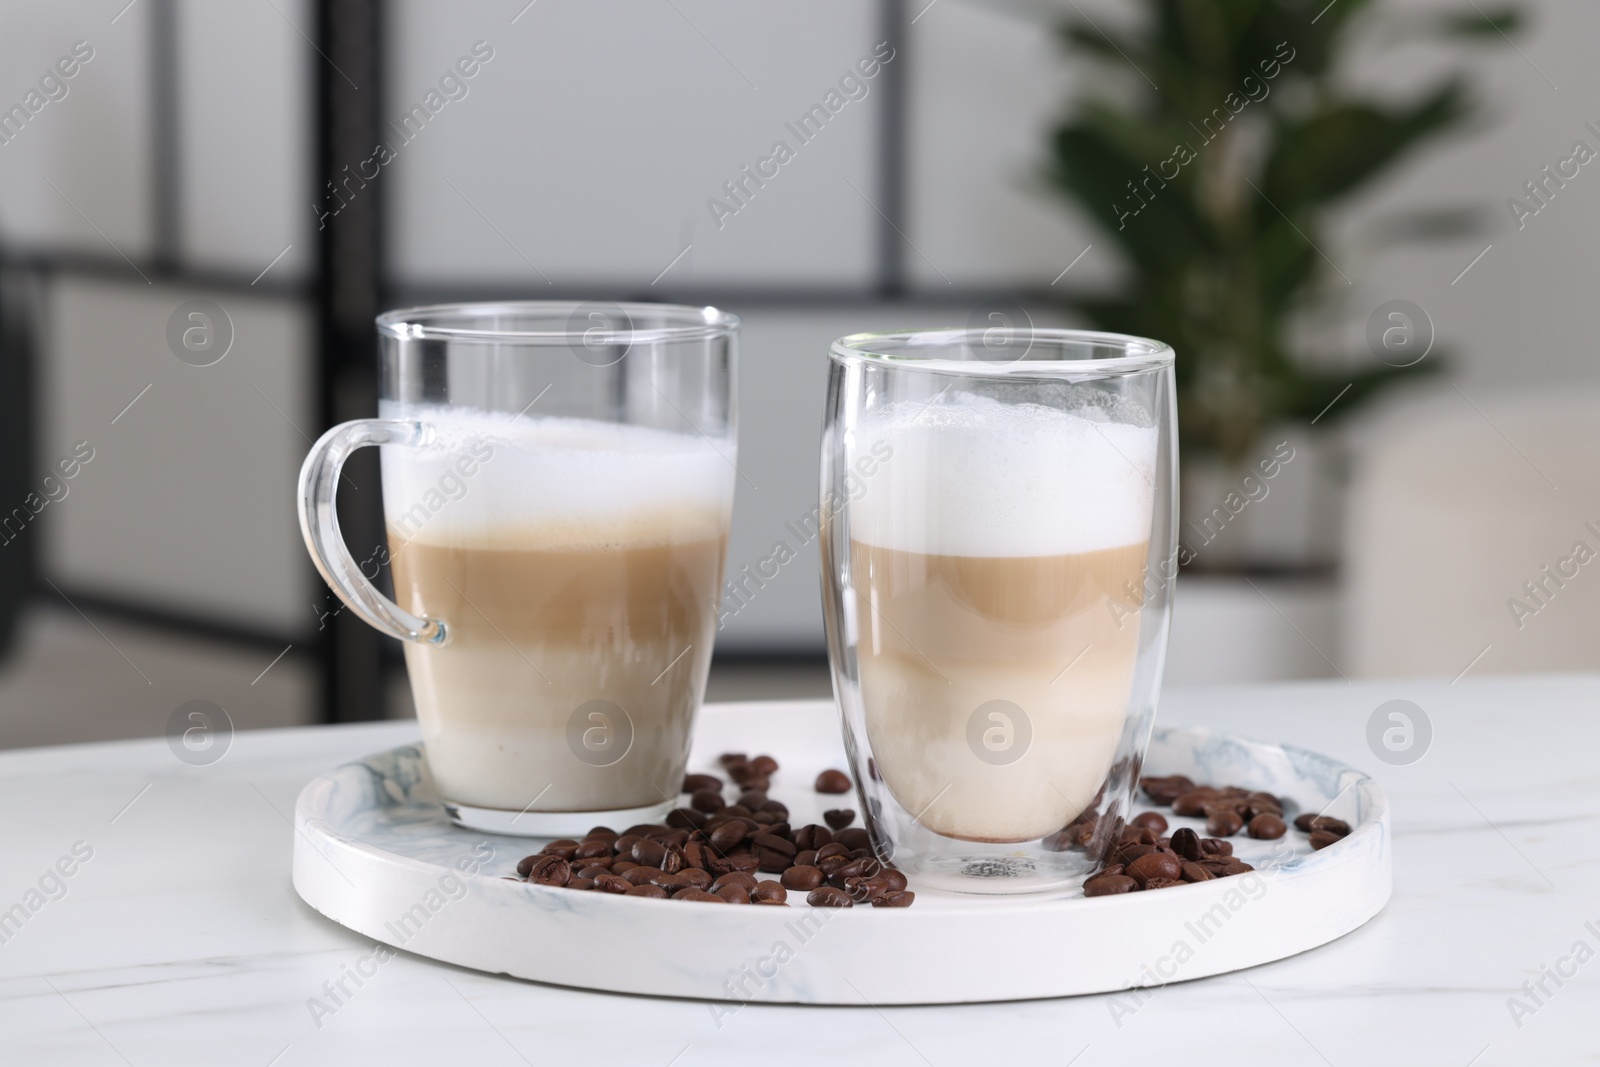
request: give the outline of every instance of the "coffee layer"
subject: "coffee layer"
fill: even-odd
[[[462,804],[511,810],[592,811],[649,806],[673,795],[687,756],[692,717],[702,697],[714,634],[725,539],[720,536],[625,547],[543,550],[405,544],[391,531],[396,600],[410,611],[446,621],[450,639],[444,647],[407,644],[405,652],[431,769],[443,796]],[[525,540],[537,544],[544,536],[532,531]]]
[[[867,730],[877,771],[898,802],[933,832],[966,840],[1001,842],[1029,841],[1060,829],[1090,804],[1110,768],[1122,732],[1138,656],[1140,619],[1138,593],[1148,551],[1145,542],[1094,551],[1041,556],[974,556],[909,552],[855,541],[851,546],[850,570],[858,629],[857,661]]]

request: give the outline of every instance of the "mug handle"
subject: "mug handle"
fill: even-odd
[[[351,454],[361,447],[395,444],[415,447],[431,442],[434,430],[424,422],[403,420],[363,419],[343,423],[327,431],[313,446],[302,466],[298,482],[299,526],[314,565],[336,595],[361,618],[380,632],[414,643],[441,645],[446,642],[448,630],[444,621],[415,616],[388,599],[366,578],[344,541],[337,514],[336,491],[343,466]]]

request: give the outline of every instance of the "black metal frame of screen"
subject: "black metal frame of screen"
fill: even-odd
[[[176,0],[147,0],[151,8],[153,253],[137,267],[150,280],[210,291],[293,300],[315,308],[317,430],[376,411],[374,314],[390,304],[466,298],[491,299],[525,296],[527,290],[513,287],[395,287],[385,276],[382,182],[339,212],[318,234],[316,269],[311,279],[286,281],[188,265],[182,259],[179,240],[181,186]],[[659,286],[642,293],[638,287],[541,287],[540,296],[678,302],[759,309],[879,304],[890,301],[932,308],[969,307],[987,298],[1031,299],[1012,290],[946,290],[935,299],[912,296],[906,283],[907,85],[910,16],[905,0],[877,0],[882,37],[892,42],[901,60],[884,68],[877,165],[876,278],[869,288]],[[30,553],[18,552],[0,561],[0,589],[30,589],[35,597],[67,600],[78,609],[184,633],[315,657],[320,681],[319,718],[326,723],[385,717],[385,662],[398,654],[386,639],[346,612],[319,632],[285,632],[243,627],[187,609],[155,605],[38,575]],[[318,185],[379,141],[383,92],[356,92],[349,83],[384,86],[384,12],[382,0],[314,0],[316,35],[315,160]],[[2,482],[31,477],[37,403],[33,393],[37,303],[28,296],[57,276],[129,280],[130,263],[118,256],[0,248],[0,384],[12,401],[0,421]],[[339,512],[348,540],[375,545],[384,535],[377,489],[365,492],[345,488]],[[377,487],[377,452],[368,448],[352,459],[354,483]]]

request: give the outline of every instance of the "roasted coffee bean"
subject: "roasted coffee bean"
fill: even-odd
[[[910,907],[914,902],[916,893],[909,891],[894,891],[872,901],[874,907],[884,907],[897,908]]]
[[[1248,825],[1248,833],[1250,837],[1258,839],[1271,840],[1283,837],[1286,831],[1285,823],[1280,816],[1269,813],[1263,813],[1255,816]]]
[[[677,891],[671,898],[675,901],[681,901],[726,904],[726,899],[713,893],[707,892],[690,887],[686,887]]]
[[[736,821],[732,820],[719,826],[709,834],[709,842],[713,849],[725,855],[743,842],[748,835],[747,825],[741,820]]]
[[[706,860],[705,853],[708,847],[704,842],[692,840],[685,845],[683,850],[685,867],[691,869],[704,869]]]
[[[809,824],[795,831],[793,839],[799,851],[820,849],[823,845],[832,843],[833,837],[832,833],[828,828],[815,824]]]
[[[1116,860],[1126,865],[1131,864],[1144,856],[1157,853],[1157,846],[1144,844],[1127,844],[1118,846],[1114,853]]]
[[[1310,832],[1310,846],[1315,850],[1320,850],[1340,841],[1343,836],[1321,829]]]
[[[1139,890],[1139,885],[1134,878],[1123,875],[1100,875],[1085,882],[1083,886],[1084,896],[1091,897],[1120,894]]]
[[[1208,833],[1216,837],[1227,837],[1237,833],[1243,827],[1243,819],[1237,812],[1229,809],[1219,809],[1209,816],[1206,826]]]
[[[736,763],[728,765],[727,770],[730,778],[741,785],[762,777],[756,770],[747,763]]]
[[[838,769],[828,769],[821,773],[816,780],[815,787],[816,792],[826,794],[842,794],[850,791],[852,783],[848,775]]]
[[[881,873],[891,892],[900,892],[906,890],[908,882],[904,873],[894,868],[885,868]]]
[[[1120,843],[1131,844],[1144,844],[1153,845],[1157,843],[1159,835],[1156,831],[1148,827],[1140,825],[1128,825],[1122,831],[1120,837]]]
[[[1303,832],[1309,833],[1312,829],[1311,824],[1312,820],[1319,817],[1315,813],[1308,812],[1297,815],[1293,821],[1294,828]]]
[[[1152,831],[1158,835],[1164,833],[1168,828],[1168,821],[1160,814],[1156,812],[1145,812],[1134,818],[1132,824]]]
[[[637,834],[627,834],[614,839],[612,843],[613,852],[619,856],[626,856],[631,855],[632,846],[644,838]]]
[[[583,891],[593,890],[595,882],[592,878],[588,878],[573,876],[568,882],[565,888],[570,890]]]
[[[555,856],[567,860],[573,859],[579,848],[579,842],[568,839],[561,839],[549,843],[541,850],[541,854]]]
[[[683,870],[686,865],[686,859],[684,851],[675,845],[667,848],[660,864],[661,869],[669,874],[674,874]]]
[[[691,794],[708,790],[720,793],[723,783],[719,778],[708,774],[687,774],[683,781],[681,792]]]
[[[765,829],[778,821],[778,817],[770,812],[758,810],[753,812],[751,818]]]
[[[807,903],[814,907],[836,907],[841,908],[853,906],[853,901],[849,895],[841,889],[831,886],[822,886],[809,892],[807,896]]]
[[[1341,838],[1348,835],[1351,831],[1349,824],[1342,820],[1327,816],[1318,816],[1310,821],[1311,832],[1324,832],[1333,834]]]
[[[768,799],[767,795],[763,790],[747,790],[738,797],[737,804],[755,812],[761,809]]]
[[[636,824],[624,830],[620,836],[624,838],[631,837],[648,837],[653,832],[660,828],[659,824]]]
[[[1047,835],[1041,840],[1041,847],[1047,851],[1054,852],[1064,852],[1070,850],[1074,844],[1070,831],[1063,830],[1053,834]]]
[[[834,840],[852,850],[870,848],[870,838],[866,830],[862,828],[849,828],[837,832],[834,836]]]
[[[666,824],[673,827],[681,827],[687,829],[698,829],[704,826],[707,820],[706,814],[691,808],[684,808],[680,807],[672,810],[666,817]]]
[[[816,850],[816,860],[820,862],[835,857],[848,859],[850,848],[841,842],[835,841],[823,846]]]
[[[776,835],[768,833],[762,833],[752,838],[752,845],[779,853],[791,859],[798,851],[795,843]]]
[[[667,850],[660,842],[648,839],[642,839],[633,845],[631,852],[631,858],[637,863],[646,867],[660,867]]]
[[[670,895],[666,889],[652,884],[633,885],[624,895],[635,897],[643,897],[661,899],[665,899]]]
[[[845,877],[869,877],[875,875],[882,869],[882,864],[871,856],[853,859],[835,873]]]
[[[748,757],[745,753],[731,752],[722,754],[718,757],[718,761],[725,766],[732,763],[741,763],[748,762]]]
[[[611,855],[611,849],[610,842],[606,840],[595,840],[579,843],[570,859],[576,859],[580,860]]]
[[[678,873],[666,873],[649,883],[671,891],[695,884]]]
[[[795,865],[812,866],[816,865],[817,855],[816,850],[802,850],[797,853],[794,861]]]
[[[1175,815],[1194,817],[1204,814],[1206,805],[1210,804],[1217,800],[1216,793],[1208,788],[1190,790],[1176,797],[1172,802],[1172,809]]]
[[[848,827],[854,820],[857,814],[851,809],[831,809],[823,812],[823,817],[829,828],[836,831]]]
[[[1200,839],[1200,845],[1203,856],[1226,857],[1232,855],[1233,847],[1231,842],[1209,837]]]
[[[1162,853],[1152,853],[1141,857],[1126,867],[1126,875],[1133,878],[1142,886],[1146,886],[1151,879],[1178,879],[1182,873],[1181,863],[1176,857]]]
[[[631,858],[619,856],[614,858],[610,868],[611,873],[621,876],[628,870],[638,866]]]
[[[659,867],[641,865],[632,868],[621,876],[632,885],[653,883],[656,879],[666,874]]]
[[[1211,879],[1214,876],[1197,862],[1185,861],[1181,865],[1181,877],[1183,881],[1192,883]]]
[[[611,873],[608,868],[599,866],[587,865],[576,871],[573,878],[582,878],[592,881],[600,877]]]
[[[757,859],[757,869],[762,872],[770,874],[780,874],[792,865],[792,857],[766,849],[758,848],[754,851]]]
[[[1203,854],[1199,837],[1191,828],[1181,828],[1173,833],[1170,840],[1170,844],[1175,853],[1186,860],[1198,860]]]
[[[842,887],[859,902],[871,902],[887,894],[890,890],[887,882],[880,874],[869,877],[856,877],[846,878]]]
[[[664,827],[663,832],[655,836],[655,840],[670,848],[682,848],[690,838],[693,831],[687,829]]]
[[[1156,890],[1186,884],[1181,878],[1177,879],[1171,878],[1153,878],[1146,882],[1144,886],[1145,890]]]
[[[727,858],[731,870],[748,872],[757,870],[759,866],[759,859],[754,853],[746,851],[737,851],[730,854]]]
[[[715,892],[730,885],[740,886],[747,890],[753,890],[756,884],[756,879],[743,872],[730,872],[716,878],[710,885],[711,891]]]
[[[1147,796],[1157,804],[1170,805],[1177,796],[1194,788],[1194,783],[1186,777],[1179,775],[1161,777],[1148,777],[1141,780],[1140,785]]]
[[[724,814],[731,816],[737,816],[744,819],[748,819],[752,815],[752,811],[742,805],[734,804],[736,805],[730,805],[724,810]]]
[[[624,878],[615,874],[601,875],[595,879],[595,890],[602,892],[616,894],[626,894],[634,885]]]
[[[536,854],[527,856],[519,861],[516,867],[516,871],[518,875],[525,879],[534,863],[540,858]]]
[[[727,806],[720,791],[707,789],[694,793],[690,800],[690,808],[705,813],[721,812]]]
[[[785,903],[787,899],[787,892],[785,888],[779,881],[765,880],[758,883],[752,895],[753,902],[760,904],[774,904]]]
[[[1262,814],[1283,815],[1283,805],[1277,797],[1268,793],[1257,792],[1251,794],[1246,798],[1248,811],[1251,817]]]
[[[591,828],[585,835],[586,838],[605,837],[610,837],[614,838],[619,835],[617,831],[607,826],[602,825]]]
[[[778,762],[769,755],[760,755],[750,760],[750,765],[762,775],[769,776],[775,773],[779,768]]]
[[[571,877],[571,867],[567,860],[555,854],[542,854],[535,857],[526,876],[528,881],[549,886],[565,886]]]
[[[751,892],[742,886],[730,885],[713,892],[727,902],[735,904],[751,904]]]
[[[769,799],[761,806],[757,814],[771,814],[778,822],[787,822],[789,818],[789,809],[779,801]]]
[[[785,888],[800,891],[809,891],[822,885],[825,876],[823,871],[813,866],[791,866],[781,874],[781,883]]]
[[[711,875],[704,870],[693,868],[686,868],[675,876],[684,882],[684,884],[701,889],[709,889],[713,880]]]

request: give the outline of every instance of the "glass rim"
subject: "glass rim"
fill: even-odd
[[[390,310],[377,315],[374,322],[380,334],[402,340],[470,341],[538,346],[567,346],[579,341],[591,345],[626,345],[699,340],[731,335],[741,327],[740,317],[715,307],[659,303],[580,300],[457,302],[414,306]],[[566,329],[532,330],[472,327],[473,320],[519,314],[558,317],[564,312],[570,319]],[[630,323],[625,329],[586,326],[570,321],[587,307],[597,312],[621,312]],[[635,317],[665,318],[669,325],[635,328],[630,324]]]
[[[939,328],[865,332],[848,335],[832,342],[829,355],[840,361],[979,377],[1021,378],[1086,377],[1109,377],[1173,366],[1176,352],[1165,342],[1129,334],[1066,328],[1025,328],[945,327]],[[872,351],[871,346],[886,341],[905,342],[914,348],[921,344],[935,350],[994,333],[996,329],[1030,343],[1083,343],[1123,349],[1124,355],[1098,359],[1046,360],[1018,358],[1010,362],[969,359],[951,359],[910,354]]]

